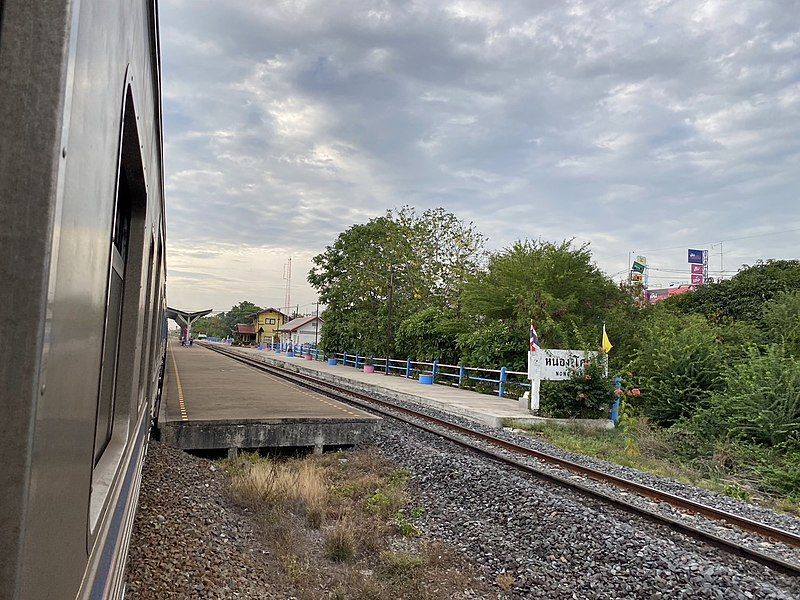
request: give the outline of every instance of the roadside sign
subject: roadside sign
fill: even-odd
[[[702,265],[704,262],[704,250],[690,249],[688,251],[688,262],[694,264],[698,264]]]

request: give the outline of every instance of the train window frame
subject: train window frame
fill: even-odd
[[[152,234],[148,238],[147,246],[148,244],[147,254],[148,258],[147,265],[147,278],[145,281],[146,288],[144,310],[144,318],[141,327],[142,336],[141,341],[141,356],[139,366],[139,394],[136,405],[140,408],[148,397],[149,390],[147,385],[150,378],[150,367],[151,321],[153,317],[153,293],[155,288],[155,284],[152,278],[156,269],[154,264],[156,243]]]
[[[114,216],[126,200],[129,204],[130,214],[125,253],[121,252],[117,242],[119,229],[116,217],[112,217],[109,243],[106,305],[100,375],[98,385],[95,431],[95,444],[93,448],[94,465],[92,471],[89,510],[89,537],[86,542],[91,546],[97,534],[101,518],[112,495],[132,427],[138,426],[138,422],[132,423],[131,416],[139,417],[138,402],[138,389],[140,365],[144,352],[136,352],[137,338],[142,331],[141,312],[143,278],[145,269],[148,196],[145,171],[132,86],[132,75],[126,75],[122,101],[114,195]],[[103,372],[107,367],[106,358],[114,352],[114,378],[112,390],[110,434],[103,448],[97,449],[102,397]],[[121,304],[119,311],[119,329],[115,348],[106,349],[111,283],[115,272],[119,272],[120,265],[124,271]],[[126,199],[120,200],[120,194],[127,195]]]

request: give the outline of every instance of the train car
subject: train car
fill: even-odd
[[[116,598],[124,594],[124,567],[152,416],[159,396],[164,354],[165,236],[157,6],[152,0],[0,0],[0,396],[0,599]]]

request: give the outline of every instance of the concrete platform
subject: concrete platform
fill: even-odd
[[[442,385],[422,385],[418,381],[398,376],[387,376],[381,372],[368,374],[349,366],[338,365],[333,366],[317,361],[306,361],[299,357],[291,358],[269,351],[224,346],[226,350],[237,352],[269,364],[308,374],[356,392],[370,393],[379,398],[400,400],[419,404],[494,427],[500,427],[512,421],[525,424],[541,423],[545,420],[521,408],[518,401]]]
[[[233,453],[240,449],[291,447],[310,447],[320,452],[326,447],[349,446],[357,443],[377,429],[380,418],[297,386],[221,355],[197,344],[182,348],[178,342],[171,342],[168,348],[164,395],[159,416],[159,425],[163,441],[186,450],[213,450],[226,449]]]

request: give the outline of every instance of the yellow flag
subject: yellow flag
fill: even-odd
[[[602,342],[602,346],[601,344],[602,349],[607,355],[613,347],[610,341],[606,332],[605,324],[603,325]]]

